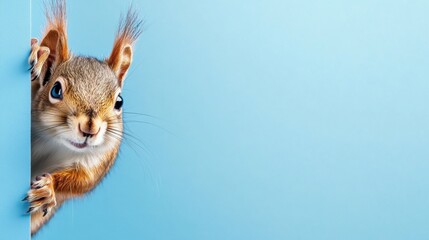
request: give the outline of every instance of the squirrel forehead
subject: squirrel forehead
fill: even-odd
[[[59,66],[55,75],[65,78],[67,84],[67,88],[77,90],[73,92],[85,94],[90,93],[97,93],[101,95],[111,92],[115,93],[119,87],[118,81],[114,73],[108,65],[104,62],[94,58],[84,57],[74,57]]]
[[[117,79],[110,67],[106,63],[94,58],[84,57],[73,57],[59,66],[55,72],[55,76],[64,78],[66,83],[66,90],[70,95],[81,103],[86,105],[88,104],[93,105],[106,104],[106,103],[114,100],[113,98],[120,87]]]
[[[58,75],[66,78],[68,82],[74,85],[79,85],[90,84],[94,83],[98,85],[102,84],[103,85],[110,86],[114,88],[118,87],[118,82],[113,71],[111,69],[106,62],[101,61],[95,58],[85,57],[74,57],[69,60],[65,62],[58,67]]]

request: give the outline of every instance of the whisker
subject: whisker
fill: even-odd
[[[153,115],[141,113],[135,112],[125,112],[124,110],[123,114],[125,115],[129,114],[132,115],[145,116],[153,118],[163,120],[158,117]]]
[[[111,132],[109,133],[120,135],[122,134],[122,137],[123,139],[128,141],[128,140],[143,150],[148,152],[152,154],[150,150],[148,148],[144,142],[143,142],[138,138],[124,131],[122,132],[119,130],[113,129],[109,129],[105,132]]]

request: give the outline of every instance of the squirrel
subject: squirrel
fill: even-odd
[[[130,7],[125,17],[121,19],[110,56],[106,59],[100,60],[92,57],[76,56],[72,55],[69,49],[67,39],[66,6],[65,0],[52,0],[46,10],[47,27],[40,42],[35,38],[31,39],[31,52],[29,58],[31,73],[32,96],[31,157],[31,172],[32,178],[31,187],[23,201],[29,201],[29,207],[28,211],[31,215],[31,234],[34,235],[54,214],[65,201],[71,198],[82,196],[96,187],[112,167],[118,154],[123,132],[122,107],[124,101],[121,92],[127,72],[132,62],[133,54],[133,46],[142,31],[141,26],[142,22],[135,11]]]

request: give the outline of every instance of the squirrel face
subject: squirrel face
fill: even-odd
[[[123,99],[120,95],[121,89],[119,82],[113,71],[106,62],[100,61],[94,58],[82,57],[71,57],[69,60],[61,64],[56,68],[49,81],[39,94],[38,109],[43,110],[37,114],[42,128],[43,129],[53,129],[46,132],[56,142],[72,151],[81,152],[95,151],[98,148],[103,149],[106,147],[110,148],[116,146],[121,138],[122,126],[122,107]]]
[[[122,100],[121,91],[125,77],[132,62],[133,54],[133,45],[141,32],[141,22],[138,18],[136,12],[129,10],[125,18],[121,20],[110,55],[107,59],[101,60],[89,57],[73,56],[69,50],[67,38],[65,8],[65,1],[58,0],[52,11],[47,13],[48,24],[41,42],[37,45],[37,40],[32,41],[32,53],[30,57],[30,63],[34,64],[32,71],[33,104],[32,109],[32,129],[33,155],[47,154],[46,152],[58,153],[65,149],[69,150],[64,153],[95,153],[106,154],[110,150],[119,148],[120,141],[122,137]]]

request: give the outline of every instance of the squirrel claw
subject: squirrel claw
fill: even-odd
[[[32,207],[30,207],[27,211],[27,213],[31,213],[32,212],[34,208]]]
[[[48,210],[46,207],[43,211],[43,217],[45,217],[47,215],[48,211]]]
[[[33,45],[38,43],[38,39],[36,38],[31,38],[30,46],[34,46]]]

